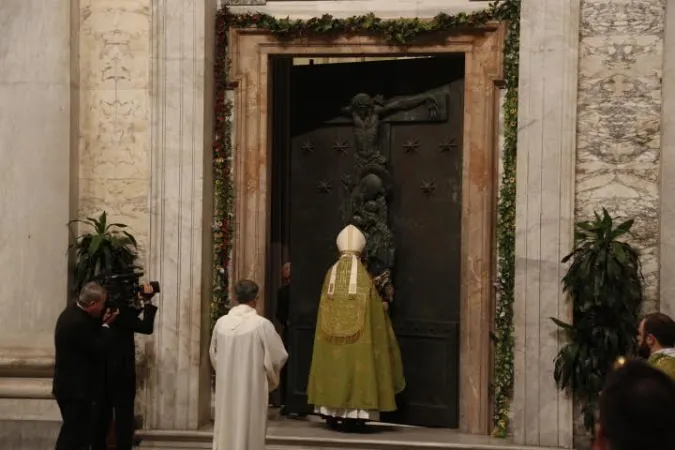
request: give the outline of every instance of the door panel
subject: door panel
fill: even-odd
[[[399,411],[392,419],[414,425],[454,427],[458,425],[459,318],[461,242],[461,200],[463,81],[459,79],[443,89],[447,96],[447,122],[443,125],[426,123],[416,124],[393,124],[391,135],[391,163],[394,185],[390,213],[390,219],[395,235],[397,255],[393,276],[396,293],[392,321],[401,346],[408,388],[402,397]],[[412,142],[419,146],[416,151],[405,151],[404,146]]]
[[[291,306],[290,310],[288,380],[286,407],[289,412],[306,413],[311,411],[307,404],[306,389],[312,353],[315,326],[320,292],[327,268],[334,263],[338,254],[334,240],[342,227],[341,208],[346,196],[342,178],[350,172],[354,160],[352,131],[348,123],[339,124],[338,106],[330,107],[341,98],[332,96],[330,89],[320,95],[307,87],[317,88],[314,71],[303,70],[299,67],[293,67],[291,79],[291,97],[294,101],[291,106],[290,185],[290,215],[289,219],[290,239],[290,259],[292,263],[292,282],[290,288]]]
[[[408,387],[399,400],[399,411],[386,416],[387,420],[425,426],[458,427],[458,395],[461,210],[461,167],[464,59],[459,56],[444,57],[293,67],[291,75],[290,187],[289,200],[290,257],[293,265],[293,280],[291,286],[288,407],[291,412],[308,412],[306,390],[320,291],[326,271],[337,259],[336,237],[343,226],[341,209],[347,193],[343,183],[353,170],[354,155],[351,119],[340,118],[339,111],[348,104],[353,96],[361,92],[388,99],[426,93],[433,96],[439,107],[439,116],[432,122],[425,105],[395,113],[383,121],[380,130],[380,150],[388,159],[394,184],[389,209],[389,219],[396,243],[396,261],[393,273],[395,292],[392,319],[402,353]]]

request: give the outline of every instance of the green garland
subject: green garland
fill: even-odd
[[[217,20],[217,36],[216,55],[214,67],[215,89],[215,103],[213,149],[214,205],[213,239],[214,251],[213,278],[213,289],[210,312],[211,324],[211,330],[217,319],[227,312],[229,292],[229,268],[234,226],[234,187],[232,177],[233,150],[231,137],[232,129],[232,103],[226,99],[228,86],[227,75],[228,70],[227,47],[227,34],[222,14],[219,13]]]
[[[509,408],[513,389],[513,348],[514,258],[515,232],[515,178],[517,135],[519,34],[520,0],[502,0],[490,4],[485,10],[454,15],[440,13],[431,20],[409,19],[383,20],[372,14],[341,19],[327,15],[307,20],[280,19],[260,13],[233,14],[225,7],[219,10],[216,22],[216,36],[217,42],[215,71],[216,93],[215,97],[214,164],[215,194],[214,243],[214,287],[211,315],[213,321],[227,310],[229,283],[228,270],[233,232],[234,188],[231,173],[233,151],[231,143],[232,105],[226,99],[226,91],[230,87],[227,77],[227,32],[230,27],[255,27],[266,30],[284,39],[315,36],[331,39],[346,35],[361,34],[380,35],[393,44],[406,45],[420,37],[436,35],[457,29],[478,28],[496,20],[510,23],[505,48],[505,75],[507,92],[504,107],[505,148],[503,154],[503,174],[500,186],[497,224],[498,238],[499,290],[495,319],[494,429],[493,436],[506,436],[508,431]]]
[[[503,117],[504,147],[502,157],[503,171],[499,193],[497,229],[499,288],[495,314],[495,327],[494,384],[495,388],[493,420],[494,424],[493,436],[505,437],[508,433],[508,421],[514,383],[514,327],[513,320],[514,310],[515,258],[516,166],[518,119],[518,94],[520,31],[520,0],[513,0],[504,4],[502,19],[510,23],[505,43],[504,70],[506,93],[503,108]]]

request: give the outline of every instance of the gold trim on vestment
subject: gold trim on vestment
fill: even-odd
[[[364,329],[370,291],[370,278],[365,276],[365,271],[359,260],[351,258],[341,258],[331,271],[335,270],[335,283],[330,296],[327,288],[322,294],[319,310],[320,334],[323,339],[334,344],[346,344],[358,341]],[[354,293],[350,293],[350,285],[353,280],[357,284]],[[352,278],[352,270],[356,270],[356,279]]]

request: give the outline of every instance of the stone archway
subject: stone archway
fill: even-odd
[[[402,48],[389,45],[384,40],[370,36],[343,37],[330,42],[317,38],[306,38],[282,42],[270,33],[255,29],[230,29],[228,52],[232,61],[230,78],[234,83],[235,159],[234,163],[236,235],[233,251],[233,279],[248,278],[266,280],[266,271],[271,181],[268,176],[270,153],[268,100],[269,96],[268,73],[270,56],[284,55],[289,56],[409,55],[455,53],[464,53],[466,64],[462,204],[462,243],[460,362],[460,430],[481,435],[488,432],[491,405],[489,389],[491,368],[491,332],[494,291],[494,213],[496,205],[498,88],[497,83],[501,80],[505,28],[499,23],[481,29],[449,35],[442,41],[427,42]],[[261,286],[263,296],[266,287]]]

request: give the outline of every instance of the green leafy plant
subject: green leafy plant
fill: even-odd
[[[593,430],[598,397],[607,374],[618,357],[632,353],[635,349],[640,310],[643,298],[641,268],[638,253],[628,243],[617,240],[630,232],[634,220],[628,220],[615,226],[612,218],[604,207],[601,215],[595,212],[595,220],[576,223],[574,250],[564,258],[562,262],[572,262],[562,281],[564,288],[573,301],[573,323],[571,324],[552,318],[568,337],[569,341],[560,351],[555,360],[554,377],[559,388],[574,394],[577,401],[581,401],[584,423],[587,430]]]
[[[79,219],[73,220],[68,224],[83,223],[92,229],[79,236],[69,249],[74,254],[75,260],[72,283],[72,294],[77,293],[86,282],[96,275],[103,273],[122,273],[134,269],[137,258],[137,242],[133,235],[126,231],[127,225],[120,223],[107,223],[107,215],[104,210],[98,218],[87,217],[86,219]]]

